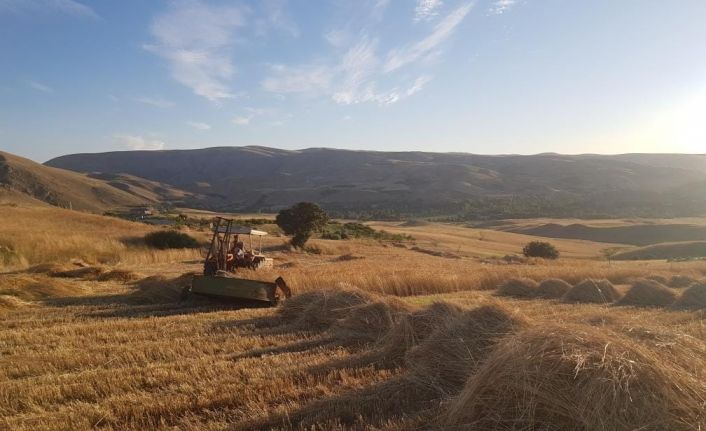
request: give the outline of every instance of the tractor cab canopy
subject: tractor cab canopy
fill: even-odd
[[[264,231],[257,230],[250,227],[238,226],[225,226],[221,225],[216,228],[218,233],[225,233],[238,235],[242,235],[265,236],[269,234]]]
[[[239,226],[234,224],[234,220],[216,216],[211,243],[204,264],[204,275],[213,275],[220,271],[233,272],[239,267],[255,269],[265,267],[272,267],[273,263],[272,259],[262,255],[262,238],[267,235],[267,232],[254,229],[250,227]],[[253,244],[253,236],[258,239],[258,244]],[[242,235],[247,235],[248,241],[243,240]]]

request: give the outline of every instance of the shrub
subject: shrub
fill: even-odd
[[[363,238],[379,240],[402,241],[411,239],[409,235],[389,233],[383,230],[378,231],[364,224],[356,222],[339,223],[334,221],[328,223],[323,227],[321,235],[322,239],[334,240],[359,239]]]
[[[144,236],[144,241],[148,246],[159,249],[182,248],[198,248],[199,245],[196,239],[186,234],[172,230],[165,230],[150,233]]]
[[[548,259],[557,259],[559,256],[559,252],[554,245],[551,244],[551,243],[539,241],[534,241],[527,244],[523,249],[523,254],[527,257],[538,257]]]

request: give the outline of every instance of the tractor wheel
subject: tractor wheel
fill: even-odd
[[[180,301],[185,301],[189,299],[191,295],[191,286],[189,285],[185,286],[184,286],[181,292],[180,299]]]

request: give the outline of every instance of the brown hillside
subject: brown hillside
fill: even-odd
[[[672,259],[684,259],[706,257],[706,241],[690,241],[686,242],[681,242],[658,244],[648,246],[626,251],[618,253],[612,256],[612,259],[619,260],[649,260]]]
[[[644,246],[658,243],[699,240],[706,240],[706,226],[686,223],[656,223],[644,221],[615,226],[593,226],[582,223],[563,224],[557,223],[549,223],[538,225],[526,225],[509,223],[503,226],[498,226],[497,229],[517,233],[543,237],[586,240],[610,243]]]
[[[151,204],[167,198],[178,198],[184,194],[172,188],[163,187],[157,183],[126,176],[113,176],[108,182],[103,178],[81,174],[67,170],[45,166],[5,152],[0,152],[0,199],[9,203],[35,204],[39,201],[61,207],[93,212],[103,212],[110,209]]]

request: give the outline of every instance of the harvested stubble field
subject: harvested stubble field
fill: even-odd
[[[415,245],[421,248],[455,249],[459,257],[433,256],[412,249],[412,245],[359,241],[313,241],[320,254],[292,252],[281,246],[282,238],[271,238],[265,246],[278,263],[272,271],[245,274],[268,279],[283,274],[298,295],[276,309],[247,309],[195,299],[179,303],[180,288],[188,282],[188,272],[200,270],[196,259],[183,257],[149,264],[131,261],[128,249],[115,265],[84,256],[92,269],[65,263],[13,270],[0,274],[0,338],[0,430],[56,430],[93,429],[116,430],[175,429],[193,430],[308,429],[566,429],[601,430],[655,429],[697,430],[706,428],[706,331],[703,307],[685,309],[566,303],[559,299],[519,299],[497,296],[495,289],[510,278],[563,279],[574,285],[587,278],[608,279],[622,296],[640,277],[683,275],[697,280],[706,274],[704,262],[625,262],[610,264],[598,259],[599,245],[590,245],[584,255],[555,262],[487,260],[500,245],[486,236],[480,243],[491,243],[485,250],[475,243],[460,251],[457,245],[416,236]],[[434,229],[455,233],[459,227],[434,225]],[[679,299],[689,287],[682,286],[672,288]]]

